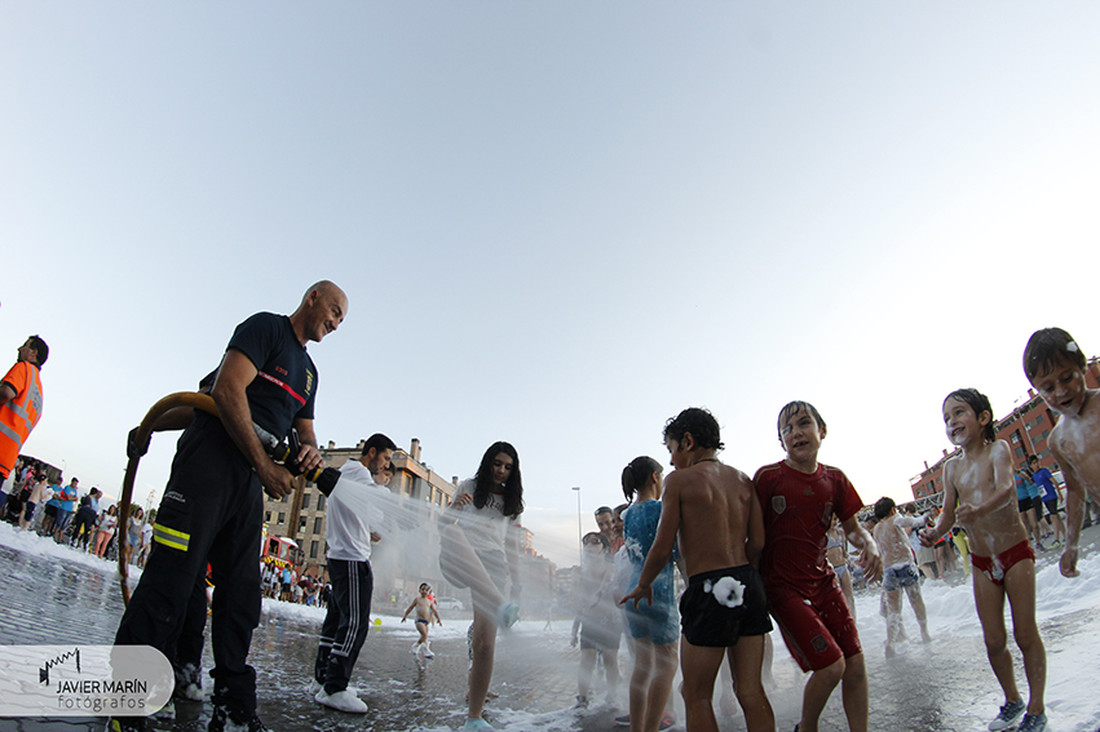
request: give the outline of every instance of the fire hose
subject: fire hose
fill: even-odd
[[[220,416],[213,398],[207,394],[198,392],[177,392],[161,398],[151,407],[139,425],[129,435],[127,453],[129,457],[124,477],[118,511],[118,522],[119,572],[124,604],[129,604],[128,565],[126,554],[127,532],[133,486],[140,460],[146,451],[158,421],[172,409],[188,407],[205,412],[216,418]],[[340,474],[335,468],[317,468],[303,473],[295,463],[300,447],[296,431],[292,429],[285,443],[258,425],[252,424],[265,450],[274,462],[282,464],[294,475],[304,475],[306,479],[317,484],[322,493],[327,496],[331,493]]]

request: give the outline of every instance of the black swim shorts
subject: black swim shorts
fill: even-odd
[[[751,564],[703,573],[692,576],[680,602],[681,625],[684,637],[691,645],[706,647],[729,647],[735,645],[741,636],[763,635],[771,631],[773,627],[767,611],[767,604],[761,576]]]

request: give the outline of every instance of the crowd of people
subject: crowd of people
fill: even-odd
[[[1035,547],[1044,547],[1039,503],[1048,510],[1051,546],[1062,545],[1061,573],[1075,577],[1087,492],[1100,501],[1100,397],[1085,385],[1086,358],[1070,334],[1055,328],[1034,333],[1024,354],[1024,374],[1060,420],[1048,438],[1053,458],[1063,471],[1066,488],[1065,522],[1061,521],[1049,470],[1032,461],[1016,468],[1008,445],[995,437],[990,401],[975,389],[957,389],[941,405],[948,439],[960,449],[944,466],[944,509],[927,516],[902,516],[888,498],[876,504],[870,530],[859,518],[865,504],[842,471],[817,461],[827,423],[812,403],[792,400],[779,411],[777,435],[786,457],[749,475],[718,459],[722,447],[717,419],[704,409],[688,408],[665,424],[664,439],[674,470],[664,476],[660,461],[641,455],[622,470],[623,506],[597,512],[601,532],[587,535],[580,581],[584,599],[575,629],[582,650],[577,705],[588,704],[597,657],[603,657],[609,690],[618,687],[618,640],[626,631],[633,664],[629,678],[629,713],[616,720],[637,732],[653,732],[669,725],[669,698],[678,665],[689,731],[718,729],[712,702],[716,680],[726,671],[749,731],[775,730],[775,719],[765,686],[772,653],[768,639],[774,626],[806,677],[797,732],[816,732],[824,705],[839,686],[850,730],[867,731],[869,683],[848,580],[882,584],[888,656],[905,636],[899,615],[902,589],[913,606],[924,642],[931,641],[919,588],[920,576],[939,577],[969,566],[989,662],[1006,698],[989,729],[1045,730],[1045,653],[1035,619]],[[322,461],[313,427],[317,371],[304,346],[336,330],[347,312],[347,296],[334,284],[323,280],[310,288],[290,317],[261,312],[238,325],[216,370],[205,380],[220,415],[188,414],[154,530],[152,518],[132,522],[133,561],[147,565],[117,630],[116,645],[152,644],[179,666],[202,631],[189,628],[208,566],[217,588],[212,603],[213,711],[208,730],[264,730],[256,711],[256,673],[246,662],[251,635],[259,620],[261,490],[278,499],[293,492],[295,474],[317,470]],[[496,634],[517,622],[522,595],[519,542],[524,500],[518,453],[508,442],[496,442],[486,450],[474,478],[462,482],[440,520],[440,569],[450,585],[469,588],[473,603],[465,730],[493,730],[482,714],[493,672]],[[380,433],[369,439],[360,460],[347,461],[330,491],[326,539],[331,588],[310,691],[314,701],[345,712],[366,713],[367,707],[347,685],[367,632],[373,583],[369,549],[390,492],[379,485],[395,446]],[[111,547],[112,521],[74,481],[45,500],[40,531],[71,542],[70,522],[91,551]],[[4,409],[27,393],[44,359],[30,339],[21,349],[15,383],[3,382]],[[1020,649],[1029,691],[1026,701],[1017,687],[1003,611],[1006,599],[1012,608],[1013,636]],[[264,436],[289,434],[292,427],[300,444],[297,454],[280,464],[267,457]],[[114,717],[109,730],[144,730],[145,718]],[[674,565],[686,580],[686,590],[675,600]],[[33,486],[23,506],[46,499]],[[413,601],[420,621],[431,606]],[[846,542],[859,552],[849,563]]]
[[[76,476],[65,484],[62,475],[50,482],[46,467],[36,461],[28,460],[18,466],[9,492],[0,493],[0,518],[16,527],[110,561],[117,561],[120,543],[117,534],[119,524],[117,503],[104,503],[100,488],[93,487],[84,493]],[[156,510],[145,511],[141,506],[131,504],[127,526],[127,543],[124,551],[128,563],[143,567],[152,547]]]

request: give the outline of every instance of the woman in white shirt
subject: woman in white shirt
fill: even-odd
[[[517,603],[522,588],[520,582],[520,530],[519,517],[523,510],[522,485],[518,454],[513,446],[506,442],[496,442],[484,454],[475,477],[460,483],[454,499],[441,520],[441,547],[440,566],[444,577],[454,586],[470,588],[474,607],[474,617],[471,632],[471,664],[468,693],[468,716],[463,730],[493,730],[481,717],[492,674],[497,626],[511,627],[519,616]],[[510,601],[505,601],[506,573],[510,578]]]

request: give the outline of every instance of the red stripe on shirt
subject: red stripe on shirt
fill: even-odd
[[[286,383],[260,370],[257,375],[280,387],[288,393],[303,406],[306,404],[306,400],[298,394]]]

